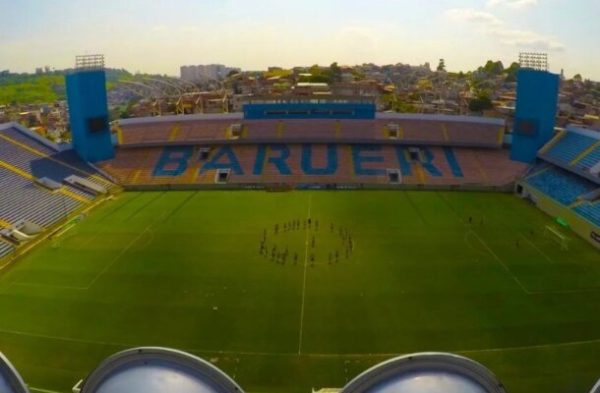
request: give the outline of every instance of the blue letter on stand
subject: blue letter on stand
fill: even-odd
[[[161,156],[153,172],[153,176],[163,176],[176,177],[182,175],[187,169],[189,160],[193,154],[193,147],[189,146],[183,147],[170,147],[164,148]]]
[[[267,149],[270,151],[279,151],[280,153],[279,157],[271,157],[268,159],[268,163],[275,165],[281,175],[291,175],[291,171],[289,167],[286,162],[290,155],[289,149],[287,145],[280,144],[276,145],[259,145],[258,149],[255,163],[253,171],[253,175],[262,175],[265,163],[265,160]]]
[[[384,158],[380,155],[372,156],[362,156],[361,153],[366,152],[381,152],[381,146],[369,145],[352,145],[352,151],[354,166],[354,170],[356,175],[368,175],[366,176],[385,175],[387,170],[380,168],[372,168],[374,169],[363,168],[363,163],[380,163],[384,162]]]
[[[202,174],[209,170],[218,169],[231,169],[232,172],[237,175],[242,175],[244,174],[239,162],[235,154],[230,146],[222,146],[219,150],[210,160],[204,164],[199,173]],[[228,161],[219,164],[220,159],[225,155]]]
[[[312,165],[312,145],[308,144],[304,144],[302,147],[302,154],[301,167],[303,171],[306,175],[332,175],[336,173],[338,166],[337,147],[333,144],[327,144],[327,166],[323,168],[314,168]]]

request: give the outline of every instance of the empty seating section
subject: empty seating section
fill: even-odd
[[[373,138],[379,138],[383,137],[383,127],[386,125],[379,125],[376,121],[370,120],[340,120],[338,121],[334,121],[333,128],[336,139],[361,140]]]
[[[415,151],[401,146],[387,145],[307,144],[290,143],[286,144],[269,144],[219,145],[211,146],[207,157],[201,157],[202,147],[187,146],[119,148],[115,159],[99,165],[114,176],[126,186],[153,185],[184,185],[215,184],[216,169],[230,169],[229,184],[263,184],[282,183],[299,185],[308,184],[389,184],[388,170],[399,170],[402,175],[402,184],[452,186],[468,185],[487,186],[504,186],[511,183],[525,172],[527,165],[511,161],[506,150],[430,147]]]
[[[12,225],[22,220],[30,221],[43,227],[47,227],[57,223],[74,211],[88,205],[88,201],[94,200],[95,196],[77,188],[62,184],[63,179],[74,175],[89,180],[105,188],[111,188],[115,185],[99,175],[95,169],[80,160],[74,151],[58,152],[53,148],[42,143],[19,129],[10,128],[0,131],[0,191],[0,222],[5,226]],[[56,190],[52,190],[40,184],[36,184],[36,180],[46,178],[49,182],[60,186]],[[8,250],[5,241],[0,241],[0,258]]]
[[[448,140],[454,143],[474,143],[474,142],[486,145],[490,145],[498,144],[498,137],[501,127],[494,124],[483,124],[463,122],[445,122],[444,124],[447,130]]]
[[[441,142],[445,141],[443,133],[442,125],[440,122],[417,120],[403,120],[400,124],[403,136],[402,140],[406,140],[430,143],[433,142]]]
[[[329,120],[314,120],[309,123],[302,120],[288,120],[284,122],[283,134],[286,138],[290,138],[298,140],[313,140],[321,138],[328,138],[330,139],[335,137],[335,121]]]
[[[74,150],[69,150],[58,152],[47,146],[15,129],[8,129],[0,132],[0,160],[12,165],[29,173],[36,178],[47,177],[60,183],[63,178],[73,174],[87,179],[107,188],[114,186],[110,181],[98,175],[94,169],[82,161],[77,155]],[[84,196],[88,195],[77,191],[73,191],[79,193]]]
[[[126,125],[122,125],[122,144],[134,144],[158,142],[165,142],[169,140],[169,125],[173,126],[175,123],[159,123],[145,124]]]
[[[0,138],[0,160],[29,174],[35,178],[41,178],[45,177],[55,181],[61,183],[63,179],[73,174],[74,171],[68,167],[57,162],[47,157],[41,157],[7,141]],[[91,195],[77,189],[71,187],[65,186],[71,191],[77,194],[91,199]]]
[[[48,191],[20,176],[3,168],[0,168],[0,188],[2,191],[0,194],[0,216],[3,220],[13,224],[22,219],[30,221],[45,227],[52,225],[68,215],[68,213],[79,207],[82,203],[59,193],[53,193]]]
[[[0,239],[0,259],[10,254],[14,251],[14,247],[9,243]]]
[[[559,164],[567,166],[575,159],[587,149],[591,147],[597,140],[591,137],[574,132],[566,132],[564,136],[553,145],[544,155],[545,156]]]
[[[43,154],[51,155],[56,153],[56,150],[40,142],[18,130],[13,128],[0,131],[0,135],[3,135],[17,142],[27,146],[36,150]]]
[[[582,195],[592,191],[598,186],[583,178],[570,173],[557,167],[552,166],[538,173],[533,175],[526,179],[527,183],[560,203],[568,206],[576,202],[577,198]]]
[[[258,140],[265,139],[274,139],[278,137],[278,131],[282,126],[282,122],[277,121],[255,120],[250,120],[243,123],[247,131],[246,137],[249,139],[254,139]]]
[[[593,223],[596,226],[600,227],[600,201],[595,203],[585,203],[574,208],[575,211],[582,216]]]
[[[201,123],[203,124],[195,123],[187,124],[183,122],[176,125],[177,127],[181,127],[181,130],[174,140],[195,141],[212,140],[225,138],[227,135],[227,131],[230,126],[230,122],[218,121],[206,121]]]
[[[224,117],[220,119],[164,121],[121,124],[123,145],[147,146],[180,142],[184,143],[208,141],[218,143],[231,139],[230,128],[233,124],[242,124],[243,130],[240,138],[250,141],[274,143],[279,139],[299,142],[304,141],[316,143],[355,142],[389,139],[386,130],[390,123],[398,124],[400,135],[396,139],[398,143],[415,143],[437,145],[445,144],[483,146],[499,148],[500,144],[498,138],[501,127],[497,124],[465,120],[445,121],[430,119],[412,119],[398,118],[367,120],[335,120],[321,119],[299,120],[247,120]]]
[[[575,167],[581,170],[587,171],[599,163],[600,163],[600,146],[598,146],[587,154],[580,160],[575,164]]]

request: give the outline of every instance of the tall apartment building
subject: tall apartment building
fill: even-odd
[[[202,65],[180,66],[180,73],[181,79],[192,82],[198,81],[211,80],[211,79],[216,80],[224,78],[232,71],[240,71],[240,68],[234,68],[219,64],[212,64],[208,65]]]

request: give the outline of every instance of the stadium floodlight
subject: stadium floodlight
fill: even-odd
[[[23,380],[16,370],[5,356],[0,352],[0,392],[5,393],[29,393],[29,391]]]
[[[549,67],[548,60],[548,54],[540,52],[519,52],[519,64],[521,68],[531,69],[541,71],[548,71]]]
[[[481,364],[461,356],[445,353],[420,353],[416,354],[403,356],[386,361],[375,366],[361,374],[349,383],[342,389],[342,393],[389,393],[393,392],[418,393],[505,393],[504,387],[494,374]]]
[[[171,349],[155,347],[146,347],[127,350],[113,355],[102,362],[84,381],[80,381],[73,389],[74,393],[179,393],[243,393],[242,389],[229,377],[223,372],[208,362],[187,353]]]
[[[75,68],[79,70],[98,70],[104,69],[105,64],[104,59],[104,55],[100,54],[94,54],[92,55],[82,55],[76,56]]]

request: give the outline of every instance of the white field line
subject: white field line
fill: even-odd
[[[0,295],[4,294],[4,293],[8,292],[8,291],[15,283],[16,282],[12,281],[5,286],[1,291],[0,289]]]
[[[51,390],[39,388],[28,386],[29,390],[34,392],[47,393],[62,393],[60,392],[59,392]]]
[[[563,294],[573,294],[588,293],[592,293],[600,291],[600,287],[589,287],[591,288],[571,289],[560,290],[538,291],[530,291],[531,296],[532,295],[542,295]]]
[[[525,293],[529,295],[531,293],[521,282],[512,272],[508,267],[502,260],[489,246],[475,231],[471,231],[477,238],[480,242],[498,262],[503,268],[510,276],[513,280],[523,291]]]
[[[300,318],[299,335],[298,354],[301,354],[303,335],[303,326],[305,303],[306,282],[308,261],[309,235],[309,228],[307,225],[306,229],[305,244],[305,248],[304,269],[303,278],[302,297]],[[312,199],[312,195],[309,195],[309,199],[308,208],[307,218],[310,218],[311,214]]]
[[[192,353],[215,355],[267,356],[290,357],[342,358],[346,357],[351,358],[390,357],[398,356],[404,354],[401,352],[377,353],[306,353],[300,354],[289,352],[236,351],[230,350],[220,351],[216,350],[185,348],[180,349]],[[539,350],[564,347],[581,346],[595,344],[600,344],[600,338],[596,339],[581,340],[566,342],[519,346],[491,348],[475,349],[453,350],[448,352],[461,354],[505,352]],[[131,348],[136,346],[123,343],[89,340],[40,334],[34,334],[25,332],[10,330],[4,330],[0,329],[0,333],[9,335],[13,335],[58,341],[96,345],[110,346],[120,348]]]
[[[521,237],[529,244],[541,254],[548,262],[553,263],[554,263],[554,260],[553,260],[544,252],[536,245],[524,235],[522,234],[521,233]]]
[[[13,285],[17,286],[21,286],[37,288],[63,289],[68,290],[87,290],[88,288],[89,287],[70,286],[60,285],[44,284],[25,282],[20,281],[18,282],[14,282]]]
[[[159,219],[151,223],[136,237],[112,260],[102,269],[86,287],[86,289],[90,289],[101,276],[112,266],[134,245],[139,241],[146,232],[150,231],[153,226],[158,222],[160,222],[166,213],[163,213]]]
[[[129,243],[126,247],[122,249],[120,253],[107,264],[105,266],[92,280],[84,289],[90,289],[103,274],[112,266],[142,237],[150,228],[153,225],[151,224]]]

